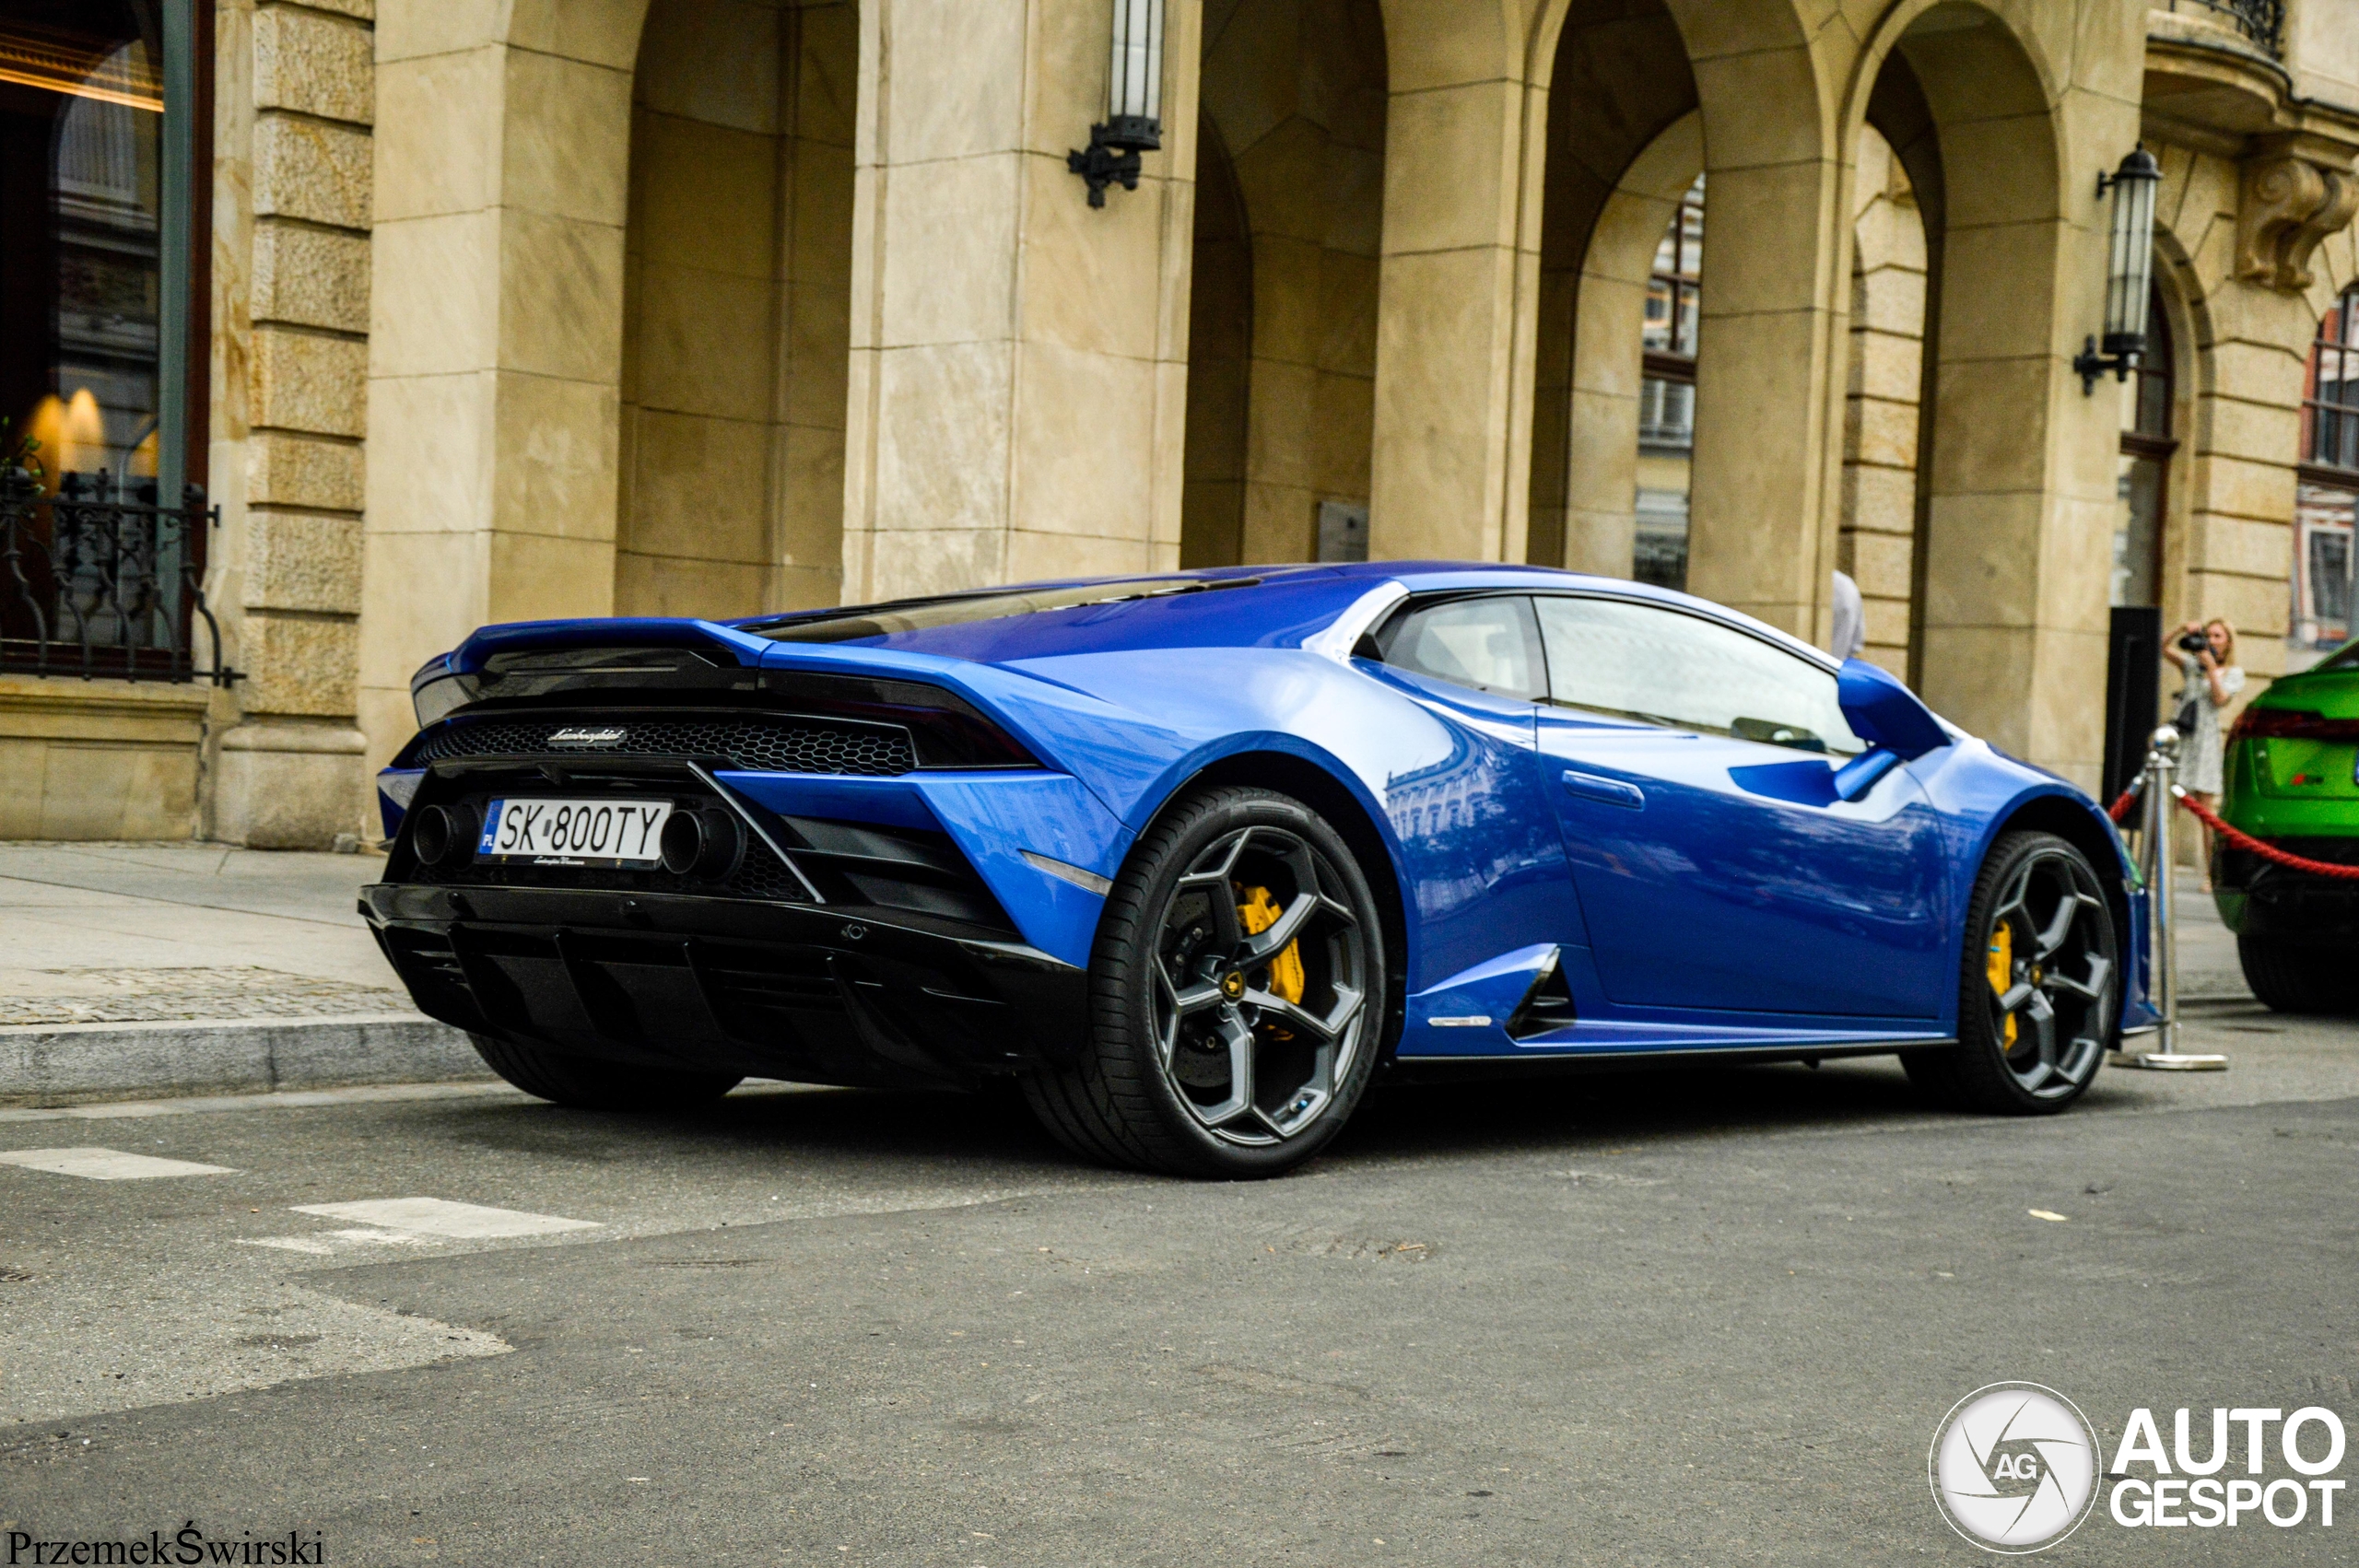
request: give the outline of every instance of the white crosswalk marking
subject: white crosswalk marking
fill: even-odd
[[[312,1235],[236,1238],[240,1245],[261,1246],[320,1256],[332,1256],[357,1246],[414,1246],[428,1245],[427,1236],[381,1229],[346,1229]]]
[[[478,1239],[543,1235],[601,1227],[595,1223],[421,1197],[295,1206],[294,1212],[356,1221],[386,1230],[413,1234]]]
[[[329,1233],[332,1237],[356,1244],[396,1245],[416,1246],[424,1244],[424,1238],[419,1235],[383,1229],[360,1228],[339,1230]]]
[[[0,1164],[60,1175],[110,1181],[235,1173],[231,1168],[126,1153],[98,1147],[72,1147],[0,1152]]]

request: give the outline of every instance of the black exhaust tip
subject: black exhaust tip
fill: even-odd
[[[735,865],[742,848],[741,832],[734,819],[718,814],[676,809],[665,823],[661,837],[661,862],[666,871],[675,875],[714,879],[726,875]]]
[[[411,837],[411,848],[422,864],[439,865],[463,857],[480,829],[474,810],[466,806],[430,805],[418,809]]]

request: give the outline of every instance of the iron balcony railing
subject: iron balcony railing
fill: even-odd
[[[241,677],[222,660],[219,626],[200,589],[205,546],[219,513],[191,486],[179,508],[158,505],[153,481],[126,481],[105,474],[67,474],[52,495],[24,468],[0,469],[0,673],[229,685]],[[191,633],[201,622],[205,663],[198,664]]]
[[[2206,12],[2234,27],[2247,40],[2274,57],[2283,58],[2285,0],[2171,0],[2170,9]]]

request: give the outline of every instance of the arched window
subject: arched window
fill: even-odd
[[[2359,514],[2359,286],[2353,286],[2322,317],[2305,378],[2301,464],[2298,474],[2290,640],[2300,648],[2327,649],[2341,645],[2353,636],[2353,515]]]

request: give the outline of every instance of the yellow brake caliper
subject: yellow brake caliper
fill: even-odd
[[[2002,998],[2012,987],[2013,942],[2011,925],[2002,920],[1997,923],[1988,952],[1988,979],[1994,993]],[[2004,1017],[2004,1047],[2011,1050],[2016,1042],[2018,1023],[2011,1012]]]
[[[1289,1002],[1299,1004],[1305,992],[1305,972],[1297,940],[1280,951],[1269,963],[1268,990]],[[1257,935],[1273,926],[1283,912],[1266,886],[1256,885],[1241,889],[1244,901],[1237,907],[1240,925],[1248,935]]]

